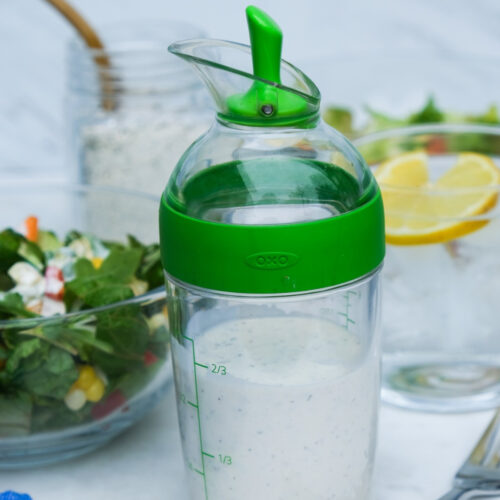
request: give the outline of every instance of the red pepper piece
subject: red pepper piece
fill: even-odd
[[[123,405],[127,402],[127,399],[119,389],[118,389],[109,394],[109,395],[106,399],[94,405],[91,411],[92,417],[96,420],[104,418]]]
[[[62,300],[64,295],[64,279],[63,275],[62,270],[54,266],[47,266],[45,273],[45,295],[50,298],[54,300]]]
[[[144,354],[144,359],[143,357],[144,364],[145,366],[149,366],[157,362],[159,358],[152,352],[148,350]]]

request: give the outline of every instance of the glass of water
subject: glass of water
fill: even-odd
[[[500,127],[476,125],[439,125],[418,126],[386,131],[359,139],[356,145],[378,176],[384,198],[386,219],[387,254],[383,277],[383,399],[389,403],[408,408],[440,412],[469,411],[497,407],[500,403],[500,325],[498,312],[500,305],[500,205],[498,199],[500,169]],[[428,178],[416,181],[415,167],[409,160],[426,163]],[[400,170],[394,174],[397,162]]]

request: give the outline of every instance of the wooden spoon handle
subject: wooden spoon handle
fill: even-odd
[[[111,62],[105,51],[104,45],[96,32],[82,16],[79,12],[72,7],[69,3],[64,0],[46,0],[46,2],[52,6],[69,21],[85,41],[86,45],[91,49],[98,50],[101,54],[94,56],[94,60],[97,66],[100,82],[102,96],[101,97],[101,107],[106,110],[112,110],[116,108],[116,89],[110,72],[111,66]]]

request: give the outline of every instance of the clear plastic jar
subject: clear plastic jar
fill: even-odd
[[[172,299],[169,312],[180,428],[192,499],[221,498],[302,499],[327,500],[333,491],[338,499],[368,499],[375,448],[379,392],[379,366],[380,362],[378,330],[379,271],[350,285],[312,293],[276,296],[240,296],[212,292],[168,280],[168,294]]]
[[[68,49],[68,129],[71,134],[70,163],[73,167],[74,180],[94,184],[129,188],[160,195],[162,187],[157,182],[168,178],[182,152],[207,128],[210,118],[206,93],[193,71],[167,52],[168,43],[174,39],[201,36],[203,32],[189,25],[167,22],[144,22],[131,25],[105,26],[99,30],[107,51],[89,51],[80,39],[72,39]],[[100,67],[98,72],[96,62],[108,57],[110,68]]]
[[[246,9],[253,47],[217,40],[190,40],[174,44],[168,49],[194,65],[212,93],[219,114],[212,127],[185,152],[170,179],[160,205],[160,244],[166,281],[179,420],[191,500],[233,499],[366,500],[369,495],[376,437],[379,386],[378,277],[384,255],[383,209],[380,191],[363,158],[343,136],[323,124],[319,116],[320,92],[306,74],[280,58],[281,31],[269,16],[256,7]],[[254,73],[247,68],[252,61]]]

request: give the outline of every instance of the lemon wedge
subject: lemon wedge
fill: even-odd
[[[442,243],[463,236],[484,226],[489,220],[466,220],[469,218],[483,214],[495,206],[497,199],[497,188],[500,183],[500,170],[488,156],[474,153],[459,153],[456,164],[433,183],[429,181],[428,157],[425,152],[418,151],[401,155],[382,163],[375,172],[375,176],[380,184],[385,207],[386,239],[388,243],[399,245],[411,245],[435,243]]]

